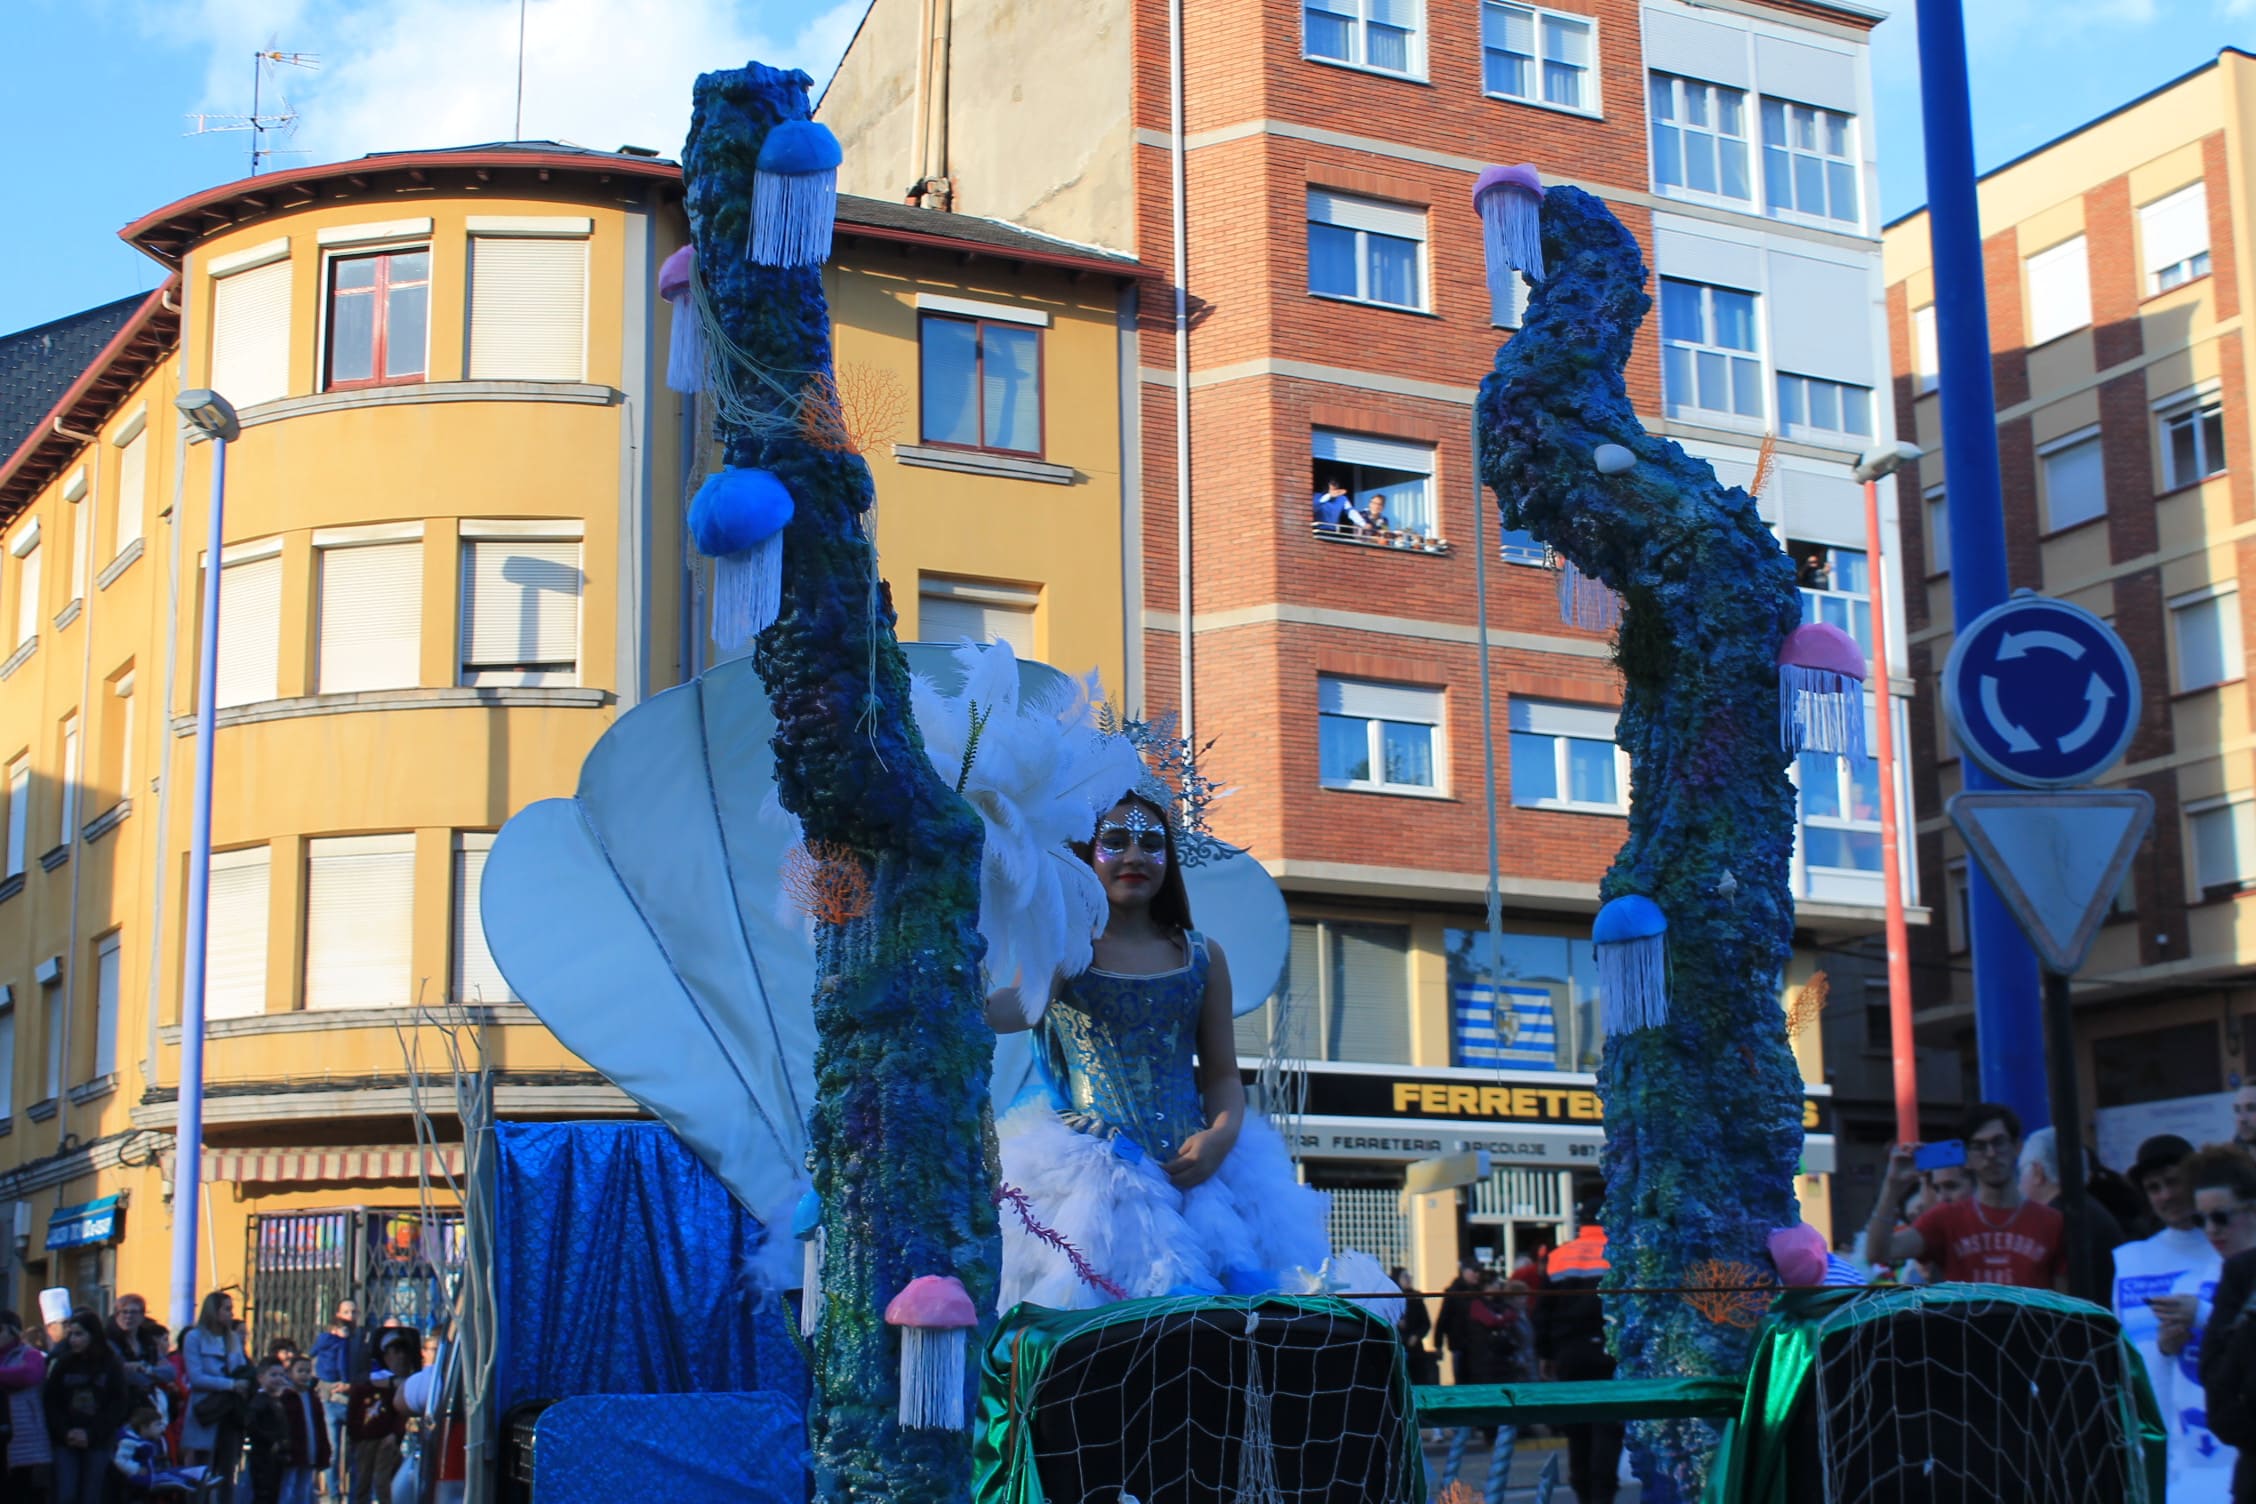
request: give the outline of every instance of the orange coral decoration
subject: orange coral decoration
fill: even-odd
[[[1821,970],[1814,973],[1798,991],[1786,1014],[1786,1027],[1790,1038],[1815,1023],[1825,1008],[1829,994],[1829,979],[1827,973]]]
[[[896,437],[906,417],[909,404],[904,386],[891,371],[860,362],[840,366],[835,375],[825,372],[814,375],[803,391],[800,418],[800,434],[811,446],[831,452],[865,455]]]
[[[1711,1323],[1744,1329],[1755,1328],[1767,1311],[1775,1288],[1755,1266],[1735,1261],[1703,1260],[1691,1266],[1686,1275],[1688,1290],[1683,1299]]]
[[[799,909],[823,924],[844,925],[867,914],[872,901],[871,885],[860,857],[848,847],[822,842],[794,844],[784,855],[780,880],[785,892]]]
[[[1746,490],[1750,497],[1759,496],[1775,475],[1775,462],[1778,437],[1774,431],[1765,434],[1759,449],[1754,471]]]

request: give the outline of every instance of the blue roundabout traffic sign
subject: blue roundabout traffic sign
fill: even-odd
[[[2050,597],[2018,595],[1982,614],[1957,636],[1944,669],[1943,705],[1959,745],[1989,771],[2012,783],[2041,789],[2090,782],[2120,759],[2138,725],[2141,706],[2139,679],[2127,649],[2111,627],[2087,610]]]

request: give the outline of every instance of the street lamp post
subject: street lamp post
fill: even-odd
[[[222,396],[208,388],[181,392],[175,404],[189,425],[212,441],[211,485],[199,646],[192,826],[187,885],[186,941],[182,991],[180,1073],[177,1098],[170,1319],[175,1333],[185,1333],[196,1316],[201,1171],[207,918],[212,819],[217,660],[227,446],[240,432],[236,411]]]
[[[1863,484],[1872,642],[1877,688],[1875,699],[1876,745],[1880,793],[1886,952],[1897,1143],[1912,1143],[1921,1140],[1915,1046],[1908,968],[1908,936],[1902,888],[1895,746],[1887,639],[1885,575],[1877,491],[1878,480],[1921,456],[1921,447],[1907,442],[1866,451],[1854,468],[1855,477]]]

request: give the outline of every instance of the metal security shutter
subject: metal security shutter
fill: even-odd
[[[474,684],[568,684],[576,681],[580,634],[581,546],[578,541],[499,539],[468,542],[463,547],[463,662],[466,682]]]
[[[1341,1061],[1407,1064],[1410,1059],[1409,979],[1408,970],[1409,931],[1405,926],[1334,923],[1328,927],[1333,948],[1330,996],[1327,1001],[1326,1058]]]
[[[1618,712],[1610,707],[1538,700],[1514,696],[1508,702],[1508,721],[1511,731],[1589,739],[1610,742],[1615,741]]]
[[[1333,1248],[1359,1250],[1376,1259],[1384,1268],[1406,1267],[1410,1260],[1409,1226],[1402,1210],[1401,1186],[1356,1184],[1325,1187],[1330,1199],[1328,1231]]]
[[[1307,217],[1311,221],[1367,231],[1422,242],[1426,239],[1427,213],[1422,208],[1347,195],[1319,188],[1309,188]]]
[[[146,443],[144,430],[119,448],[113,556],[142,536],[146,485]]]
[[[278,698],[282,561],[278,555],[255,560],[222,565],[216,706],[220,709]]]
[[[1237,1051],[1242,1061],[1253,1063],[1267,1058],[1275,1039],[1279,1059],[1308,1059],[1314,1054],[1315,1024],[1321,1009],[1321,928],[1316,922],[1291,924],[1288,968],[1284,988],[1255,1009],[1236,1018],[1234,1026]]]
[[[239,410],[288,395],[288,373],[292,261],[287,258],[216,280],[210,385]]]
[[[480,236],[472,240],[469,378],[580,381],[585,378],[587,242],[579,239],[527,238]]]
[[[98,1079],[111,1075],[116,1071],[121,987],[121,935],[114,933],[99,942],[96,961],[96,1009],[93,1078]]]
[[[320,552],[319,651],[315,691],[326,694],[415,686],[420,679],[421,573],[423,546],[419,540],[375,545],[324,548]]]
[[[263,846],[213,854],[212,859],[207,913],[206,1016],[212,1019],[255,1017],[266,1012],[271,875],[270,848]]]
[[[413,1000],[411,983],[414,856],[411,834],[316,839],[308,843],[305,1005],[309,1010],[408,1006]]]
[[[953,643],[968,639],[974,642],[1007,642],[1020,659],[1034,657],[1034,618],[1032,609],[928,594],[919,599],[919,641]]]
[[[1313,459],[1431,475],[1436,462],[1434,446],[1319,428],[1311,432],[1311,450]]]
[[[494,839],[491,833],[463,833],[458,835],[455,856],[453,917],[454,938],[454,999],[462,1004],[515,1001],[514,995],[492,956],[483,932],[480,908],[482,873]]]

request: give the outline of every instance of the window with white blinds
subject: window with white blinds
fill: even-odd
[[[20,646],[34,640],[37,636],[41,607],[41,557],[39,524],[35,521],[10,542],[10,552],[16,560],[17,614],[16,645]]]
[[[120,446],[117,459],[117,492],[113,528],[114,532],[113,557],[142,537],[146,483],[146,438],[144,429]]]
[[[462,551],[462,678],[465,685],[569,685],[577,683],[582,589],[581,544],[577,539],[494,538],[465,541]]]
[[[319,548],[319,624],[316,693],[327,694],[416,686],[420,677],[423,543],[417,540]]]
[[[79,716],[74,712],[63,721],[61,737],[62,765],[58,844],[67,845],[74,840],[79,800],[79,791],[83,775],[81,731]]]
[[[239,410],[287,396],[290,331],[291,260],[284,259],[215,279],[213,344],[209,384]]]
[[[457,834],[454,867],[453,931],[454,937],[454,999],[463,1004],[514,1001],[514,995],[492,956],[483,931],[480,906],[483,870],[494,839],[493,833],[465,832]]]
[[[278,698],[282,561],[277,552],[259,558],[224,563],[221,572],[220,619],[217,671],[217,707],[226,708]]]
[[[413,1000],[411,983],[414,856],[412,834],[321,838],[308,842],[306,918],[305,1006],[308,1010],[408,1006]]]
[[[2139,219],[2147,293],[2157,293],[2209,273],[2211,265],[2210,243],[2205,184],[2200,181],[2139,208]]]
[[[7,765],[7,786],[6,877],[20,876],[25,871],[29,810],[30,771],[28,756],[19,756]]]
[[[122,932],[113,932],[97,941],[95,972],[95,1031],[92,1079],[99,1079],[113,1074],[117,1067],[117,1049],[120,1025],[122,949]]]
[[[208,894],[205,1011],[208,1019],[252,1018],[266,1013],[271,881],[271,848],[262,846],[212,854]]]
[[[2091,312],[2087,244],[2084,236],[2079,235],[2025,259],[2028,294],[2028,343],[2034,347],[2091,324]]]
[[[562,381],[584,381],[588,245],[582,238],[480,236],[472,238],[469,378]]]

